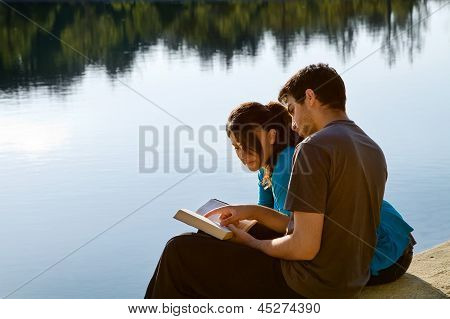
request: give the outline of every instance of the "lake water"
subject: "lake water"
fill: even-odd
[[[235,203],[254,203],[257,199],[257,177],[243,168],[233,154],[222,127],[230,110],[241,102],[253,100],[267,102],[276,98],[280,86],[298,69],[310,63],[327,62],[341,72],[347,87],[349,116],[383,147],[389,169],[386,197],[415,229],[418,252],[450,239],[450,106],[450,7],[443,1],[362,1],[323,2],[302,1],[288,2],[137,3],[31,4],[0,4],[0,246],[0,295],[12,298],[141,298],[165,243],[172,235],[192,229],[172,219],[173,212],[182,207],[195,209],[212,197]],[[156,151],[144,153],[145,167],[139,167],[139,127],[146,127],[145,145],[152,145],[155,129],[158,133]],[[186,128],[180,125],[192,127],[192,139]],[[199,144],[204,141],[215,153]]]

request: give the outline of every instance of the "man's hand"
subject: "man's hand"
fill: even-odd
[[[227,227],[233,232],[233,236],[230,240],[230,241],[241,244],[249,246],[256,249],[258,240],[246,232],[238,228],[234,225],[230,223]]]

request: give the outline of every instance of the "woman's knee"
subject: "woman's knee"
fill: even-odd
[[[168,250],[173,249],[180,245],[185,239],[186,236],[189,236],[189,233],[184,233],[173,237],[167,241],[166,245],[164,250]]]
[[[186,232],[188,233],[183,233],[179,235],[175,236],[168,240],[165,247],[164,251],[172,251],[176,250],[181,251],[185,251],[189,249],[193,247],[191,246],[198,247],[198,241],[206,239],[207,240],[212,239],[209,235],[190,232]]]

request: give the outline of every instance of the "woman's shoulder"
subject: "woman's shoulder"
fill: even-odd
[[[296,150],[296,146],[288,146],[284,149],[283,149],[281,153],[285,155],[286,156],[292,157],[294,154]]]
[[[279,153],[275,167],[272,176],[275,179],[289,179],[292,169],[292,162],[295,151],[295,147],[289,146],[288,146]]]
[[[292,167],[292,161],[296,148],[293,146],[289,146],[280,151],[280,152],[278,156],[276,164],[274,168],[274,171],[280,171],[284,170],[284,168],[288,167]]]

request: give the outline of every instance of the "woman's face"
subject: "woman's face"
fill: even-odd
[[[270,133],[262,129],[258,129],[253,132],[258,139],[261,145],[262,151],[263,154],[258,154],[253,151],[247,151],[243,148],[241,143],[237,140],[232,131],[230,134],[230,139],[235,150],[237,155],[244,165],[251,171],[257,171],[262,167],[266,165],[266,161],[268,160],[272,153],[272,144],[273,144],[271,136],[274,133]]]

